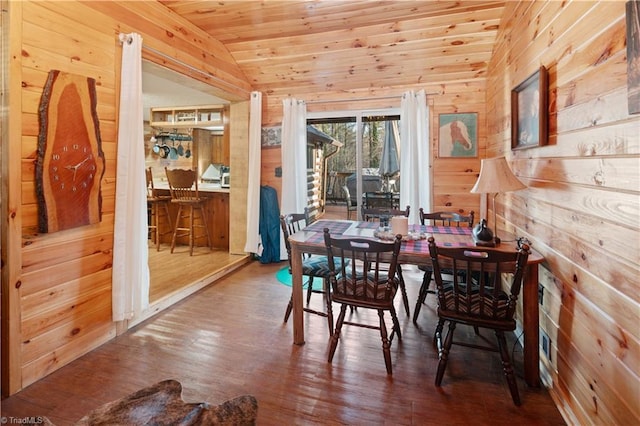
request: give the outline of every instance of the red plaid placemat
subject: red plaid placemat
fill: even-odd
[[[318,232],[322,233],[324,230],[324,228],[328,228],[330,233],[336,235],[341,235],[351,226],[350,222],[339,221],[323,220],[319,220],[304,228],[305,231]]]
[[[424,253],[429,253],[428,240],[423,240],[402,241],[401,252]],[[461,247],[470,246],[470,242],[444,242],[436,240],[436,245],[442,247]]]
[[[419,225],[415,224],[413,225],[409,225],[409,231],[414,232],[432,234],[442,234],[465,235],[472,235],[472,228],[466,227],[431,226],[425,225]],[[358,228],[371,229],[376,229],[380,226],[378,222],[360,222],[357,226]]]
[[[307,242],[315,244],[324,244],[324,233],[322,232],[317,232],[313,234],[305,241]]]
[[[423,233],[442,234],[467,235],[472,235],[472,228],[466,227],[444,226],[434,226],[418,225],[414,225],[416,231],[425,232]]]

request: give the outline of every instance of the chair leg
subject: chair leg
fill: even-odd
[[[494,330],[498,341],[499,350],[501,357],[502,361],[503,371],[508,383],[512,399],[515,405],[519,406],[521,403],[518,390],[515,375],[508,352],[506,340],[503,332],[499,330]]]
[[[310,276],[308,281],[307,284],[307,292],[306,299],[307,307],[310,303],[310,301],[313,290],[313,281],[314,277],[312,276]]]
[[[439,319],[438,323],[435,330],[434,334],[433,343],[434,345],[439,351],[442,346],[442,333],[445,321],[443,319]]]
[[[328,357],[328,362],[331,363],[335,353],[340,335],[341,329],[345,318],[346,310],[347,305],[343,304],[341,306],[339,315],[337,321],[335,330],[330,339],[330,345]]]
[[[414,309],[413,322],[416,323],[421,309],[421,307],[425,300],[428,293],[432,275],[431,271],[425,271],[423,277],[422,283],[419,291],[418,298],[416,305]]]
[[[157,208],[156,213],[156,237],[157,251],[161,250],[160,249],[160,237],[165,234],[171,233],[173,229],[168,205],[168,202],[162,202],[162,209],[164,212],[167,222],[169,230],[168,232],[160,233],[159,229],[159,220],[160,206],[158,205],[155,207]]]
[[[398,264],[397,267],[397,273],[399,281],[399,283],[402,295],[403,302],[406,314],[409,318],[410,312],[408,299],[406,289],[405,282],[403,276],[402,269],[400,264]]]
[[[457,324],[453,321],[449,321],[449,328],[443,345],[439,345],[439,361],[435,381],[435,386],[441,386],[442,379],[447,365],[449,353],[453,340],[453,335]]]
[[[396,334],[399,340],[402,340],[402,331],[401,333],[400,325],[396,311],[394,307],[391,307],[390,312],[392,318],[393,326],[393,330]]]
[[[193,206],[190,206],[189,225],[189,246],[190,256],[194,255],[193,254],[194,236],[194,210]]]
[[[169,203],[168,202],[164,202],[163,205],[165,212],[168,225],[170,231],[169,231],[170,233],[173,229],[169,207]]]
[[[387,331],[384,319],[384,310],[378,310],[379,322],[379,326],[382,343],[382,347],[385,363],[387,374],[392,375],[392,367],[390,347],[390,342]]]
[[[328,285],[327,279],[323,279],[323,287],[325,291],[324,295],[325,297],[326,304],[327,318],[329,330],[329,335],[332,336],[334,332],[333,329],[333,312],[329,286]]]
[[[292,298],[290,298],[285,313],[284,319],[284,323],[287,323],[289,317],[292,311],[293,303]]]
[[[201,216],[203,224],[203,225],[207,239],[208,246],[210,250],[214,247],[212,247],[212,242],[210,234],[208,227],[206,211],[204,205],[200,205]]]
[[[169,252],[173,253],[175,247],[177,234],[181,219],[182,211],[182,206],[183,205],[179,204],[176,220],[171,242],[171,251]]]

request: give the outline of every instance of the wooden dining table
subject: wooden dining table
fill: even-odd
[[[370,222],[343,220],[324,220],[320,219],[290,236],[291,251],[293,317],[293,344],[301,345],[305,343],[304,329],[303,299],[302,255],[306,253],[326,255],[323,232],[326,227],[333,236],[376,238],[374,234],[378,231],[378,222]],[[524,334],[524,380],[531,387],[540,387],[539,355],[538,292],[538,265],[545,260],[536,250],[531,250],[525,271],[522,292],[522,326]],[[403,241],[398,259],[401,264],[427,265],[431,263],[426,236],[433,236],[438,246],[458,247],[474,245],[471,234],[471,228],[464,227],[431,226],[425,225],[409,225],[409,234],[418,235],[419,239]],[[495,249],[512,251],[516,249],[515,243],[504,242]]]

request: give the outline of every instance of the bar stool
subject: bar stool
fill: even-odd
[[[190,255],[193,255],[194,239],[206,236],[209,248],[211,249],[212,245],[207,223],[205,205],[206,199],[199,196],[198,187],[198,178],[197,174],[194,170],[186,169],[169,169],[165,166],[165,172],[167,176],[171,194],[171,202],[179,206],[171,243],[171,253],[173,253],[177,237],[189,236],[189,241]],[[204,235],[195,235],[196,228],[204,228]],[[198,214],[201,224],[196,223],[196,214]]]
[[[160,251],[160,236],[173,233],[173,228],[168,206],[171,199],[171,195],[158,195],[154,187],[152,172],[151,166],[145,170],[146,174],[147,194],[147,204],[149,216],[148,219],[148,228],[150,235],[153,235],[155,240],[157,251]],[[168,227],[166,231],[161,232],[160,219],[160,215],[164,215]]]

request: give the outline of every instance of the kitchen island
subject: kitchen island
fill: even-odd
[[[229,250],[229,197],[230,189],[221,187],[219,183],[199,182],[198,187],[199,195],[207,200],[205,207],[207,218],[207,224],[210,234],[213,248]],[[154,187],[158,195],[170,195],[169,185],[167,181],[162,179],[154,180]],[[169,208],[172,222],[173,225],[176,221],[178,206],[170,204]],[[171,234],[168,233],[161,237],[161,243],[171,244]],[[197,238],[194,244],[198,246],[206,246],[206,238]],[[177,238],[176,245],[188,245],[187,237]],[[161,218],[161,233],[168,230],[168,225]]]

